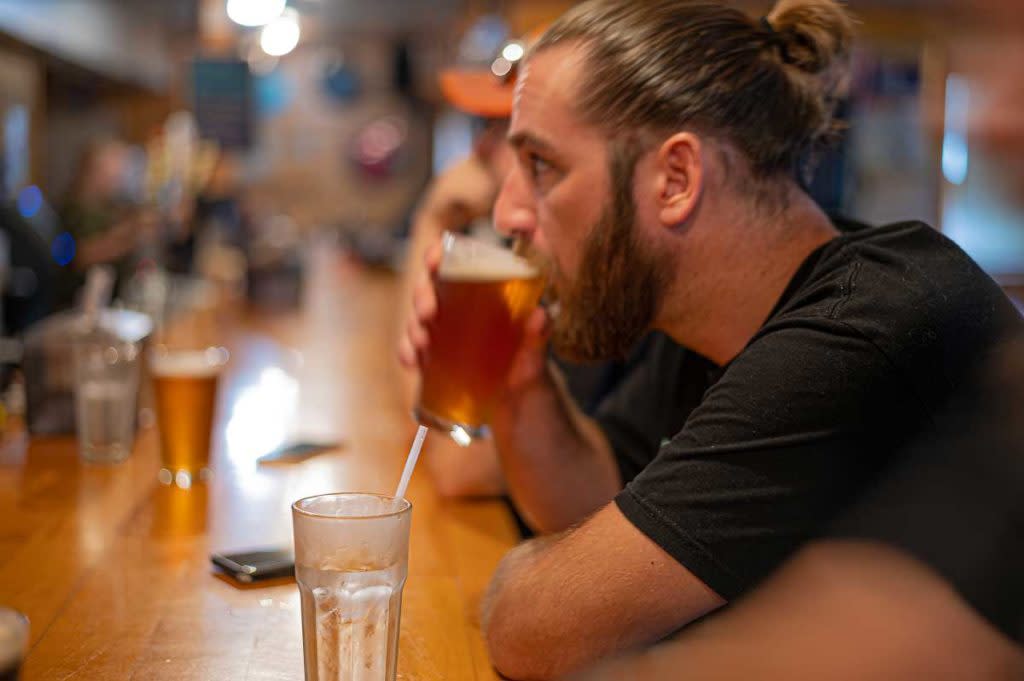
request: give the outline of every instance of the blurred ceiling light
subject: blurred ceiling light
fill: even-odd
[[[491,71],[496,77],[501,78],[508,76],[512,69],[512,62],[504,57],[502,56],[495,59],[491,66]]]
[[[968,83],[963,76],[950,73],[946,80],[945,125],[941,160],[943,175],[951,184],[962,185],[967,178],[969,167],[969,151],[967,133],[969,122],[969,110],[970,92]]]
[[[525,48],[520,42],[511,42],[506,44],[502,51],[502,57],[513,63],[518,62],[525,55]]]
[[[264,52],[271,56],[279,57],[290,53],[298,44],[301,33],[298,14],[295,10],[287,9],[276,19],[264,27],[261,33],[260,44]]]
[[[515,76],[513,71],[518,65],[525,55],[525,48],[524,44],[518,41],[510,41],[503,46],[498,57],[491,63],[491,73],[504,82],[508,81]]]
[[[255,27],[267,25],[282,15],[286,5],[286,0],[227,0],[226,10],[229,18],[237,24],[248,27]]]

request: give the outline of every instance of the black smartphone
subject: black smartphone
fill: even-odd
[[[259,580],[290,576],[294,575],[294,557],[291,551],[280,549],[266,549],[226,554],[212,554],[211,559],[212,563],[237,581],[244,583],[251,583]]]
[[[297,463],[327,451],[340,448],[344,445],[339,442],[322,442],[318,443],[308,442],[299,442],[282,446],[258,458],[257,462],[262,465],[274,464]]]

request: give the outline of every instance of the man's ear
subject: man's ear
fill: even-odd
[[[691,132],[681,132],[673,135],[663,142],[657,153],[656,162],[656,171],[658,175],[658,192],[659,218],[663,226],[673,228],[687,220],[696,208],[703,190],[705,175],[703,148],[701,140]]]

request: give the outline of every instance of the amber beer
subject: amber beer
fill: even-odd
[[[420,420],[452,434],[456,439],[480,436],[489,419],[500,389],[523,339],[525,322],[538,303],[543,287],[543,279],[537,268],[509,251],[465,237],[445,234],[444,254],[436,285],[438,308],[429,328],[430,344],[423,362],[421,391],[417,415]]]
[[[155,351],[150,364],[152,373],[163,463],[161,481],[187,488],[198,477],[203,477],[209,468],[210,443],[216,403],[218,380],[228,354],[223,348],[209,348],[202,350]]]

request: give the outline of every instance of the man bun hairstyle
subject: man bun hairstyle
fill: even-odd
[[[559,44],[579,43],[585,51],[583,75],[576,98],[579,113],[590,123],[608,131],[612,140],[643,139],[689,127],[731,143],[744,155],[755,178],[800,173],[802,163],[835,137],[834,108],[848,84],[849,62],[855,21],[836,0],[780,0],[767,16],[759,20],[718,2],[701,0],[592,0],[574,7],[553,24],[532,49],[535,53]]]
[[[766,18],[766,27],[777,36],[776,43],[780,60],[789,71],[788,75],[806,98],[817,103],[820,123],[814,132],[821,141],[828,141],[841,129],[833,120],[835,106],[848,90],[850,61],[854,32],[854,19],[834,0],[779,0]]]

